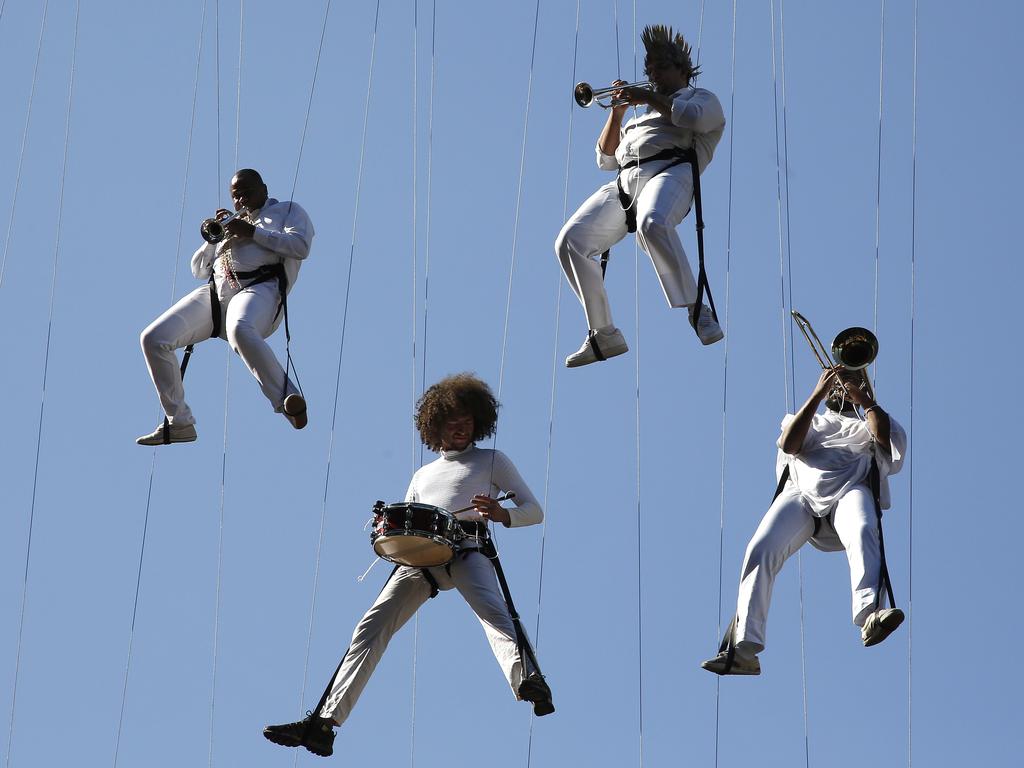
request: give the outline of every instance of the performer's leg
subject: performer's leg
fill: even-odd
[[[185,296],[150,324],[140,335],[140,343],[152,379],[165,413],[170,423],[177,426],[193,424],[194,420],[191,410],[185,401],[179,363],[174,350],[208,339],[213,331],[213,325],[209,285],[204,285]]]
[[[600,255],[627,235],[626,219],[617,195],[616,183],[612,182],[603,186],[584,202],[565,224],[555,241],[555,250],[564,273],[572,289],[583,306],[589,329],[601,329],[614,325],[600,267]]]
[[[696,301],[697,291],[695,279],[676,229],[689,210],[693,199],[692,177],[689,165],[682,164],[656,176],[645,183],[636,199],[637,219],[637,237],[641,246],[650,257],[670,307],[689,307]]]
[[[863,626],[868,615],[878,608],[882,608],[879,592],[880,568],[881,564],[876,515],[872,494],[866,486],[859,485],[848,491],[837,503],[833,523],[836,531],[846,551],[850,572],[853,624]]]
[[[282,411],[282,404],[285,396],[297,390],[290,380],[285,390],[285,372],[265,339],[271,335],[280,321],[278,309],[280,299],[277,281],[267,281],[242,290],[230,300],[226,309],[225,324],[227,340],[256,378],[264,394],[278,412]]]
[[[737,607],[737,621],[734,639],[739,651],[748,655],[758,654],[765,646],[767,618],[774,581],[786,560],[810,538],[814,529],[813,517],[804,505],[798,493],[787,491],[778,496],[760,523],[747,548],[742,568]]]
[[[451,568],[451,575],[455,586],[477,616],[480,621],[493,653],[517,698],[520,685],[524,677],[534,671],[528,659],[520,659],[516,638],[515,628],[502,594],[497,583],[494,569],[488,558],[478,551],[470,551],[456,556]]]
[[[349,647],[342,664],[334,678],[331,689],[320,716],[341,724],[346,720],[383,654],[392,636],[413,616],[416,611],[430,596],[431,589],[419,568],[401,567],[393,574],[372,606],[356,627]]]

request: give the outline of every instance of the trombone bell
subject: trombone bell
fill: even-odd
[[[838,364],[850,370],[861,370],[870,365],[875,359],[878,353],[878,340],[874,333],[864,327],[850,327],[838,333],[831,345],[832,356]]]

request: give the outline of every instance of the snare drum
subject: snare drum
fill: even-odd
[[[387,505],[379,502],[375,505],[370,538],[374,550],[378,556],[397,564],[416,567],[430,567],[444,565],[452,560],[458,540],[463,537],[463,533],[454,515],[442,508],[412,501]]]

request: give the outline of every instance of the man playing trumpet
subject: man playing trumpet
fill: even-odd
[[[146,362],[167,419],[153,432],[135,440],[143,446],[195,441],[197,435],[193,415],[184,398],[182,379],[175,350],[217,336],[226,339],[257,379],[265,396],[277,412],[283,412],[295,429],[302,429],[307,423],[306,404],[265,340],[282,322],[285,297],[296,280],[301,263],[308,256],[314,230],[308,214],[296,203],[269,198],[267,188],[257,170],[241,169],[231,178],[230,193],[237,216],[224,209],[216,211],[225,237],[217,243],[206,242],[192,257],[191,266],[194,277],[212,282],[189,293],[147,327],[139,337]]]
[[[850,570],[853,623],[860,628],[864,647],[880,643],[903,622],[904,613],[896,608],[884,608],[883,581],[887,580],[880,531],[880,510],[890,507],[887,477],[902,469],[907,443],[903,429],[874,401],[865,373],[841,368],[824,369],[810,396],[796,414],[786,414],[778,444],[777,474],[780,480],[778,493],[747,547],[741,573],[736,616],[718,655],[702,663],[702,667],[717,674],[760,675],[758,655],[765,647],[767,617],[774,580],[786,560],[807,541],[825,551],[845,550]],[[823,399],[827,405],[823,415],[816,412]],[[863,408],[864,418],[859,418],[856,407]]]
[[[624,86],[614,96],[607,121],[596,144],[597,164],[602,170],[618,170],[617,179],[602,186],[571,217],[556,238],[555,249],[566,278],[584,308],[589,330],[581,349],[565,358],[567,367],[577,367],[627,352],[628,347],[620,330],[614,325],[604,284],[600,255],[635,229],[639,244],[650,255],[669,306],[692,308],[697,301],[697,285],[675,228],[689,211],[693,198],[693,175],[690,163],[654,158],[672,150],[694,149],[700,172],[707,166],[724,131],[725,117],[716,95],[690,84],[700,70],[692,64],[690,45],[670,28],[658,25],[645,28],[642,37],[646,49],[645,70],[653,88],[632,87],[617,79],[613,86]],[[708,306],[701,306],[694,330],[705,346],[723,338],[723,333]],[[628,107],[643,105],[648,108],[622,125]]]

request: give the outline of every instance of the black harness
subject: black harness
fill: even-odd
[[[285,388],[289,379],[289,373],[293,367],[290,352],[290,334],[287,304],[288,279],[282,262],[269,265],[264,265],[255,270],[242,272],[233,272],[234,276],[239,282],[248,281],[243,287],[247,288],[273,280],[277,280],[280,302],[275,318],[283,311],[286,340],[286,355]],[[212,320],[212,331],[209,338],[219,338],[222,328],[222,312],[213,274],[211,274],[208,285],[209,289]],[[180,367],[180,375],[183,380],[190,359],[192,355],[195,343],[188,345],[185,349]],[[163,444],[171,444],[169,419],[165,416],[163,424]]]
[[[891,607],[896,607],[895,600],[887,565],[885,554],[882,521],[882,512],[880,502],[880,474],[876,460],[872,456],[872,463],[868,478],[869,485],[874,501],[879,542],[880,566],[880,589],[884,585]],[[734,615],[724,635],[719,647],[719,653],[725,652],[727,656],[724,671],[718,674],[728,674],[733,667],[735,655],[735,648],[734,635],[738,616]],[[789,479],[789,469],[788,464],[783,470],[773,498],[773,503],[783,491]],[[821,527],[821,518],[815,516],[813,537],[818,535]],[[876,595],[875,607],[878,608],[878,600]]]
[[[691,147],[686,149],[678,148],[670,148],[626,166],[619,166],[616,182],[620,204],[625,214],[628,232],[635,233],[637,229],[635,203],[623,186],[621,179],[622,172],[631,167],[636,167],[653,162],[669,161],[654,176],[659,175],[676,166],[685,163],[690,164],[692,172],[692,181],[698,254],[697,299],[691,310],[691,321],[696,325],[705,292],[713,317],[717,323],[718,318],[705,269],[702,207],[699,168],[695,150]],[[610,254],[610,248],[601,255],[601,264],[602,278],[605,274]],[[605,359],[592,338],[591,346],[599,360]]]

